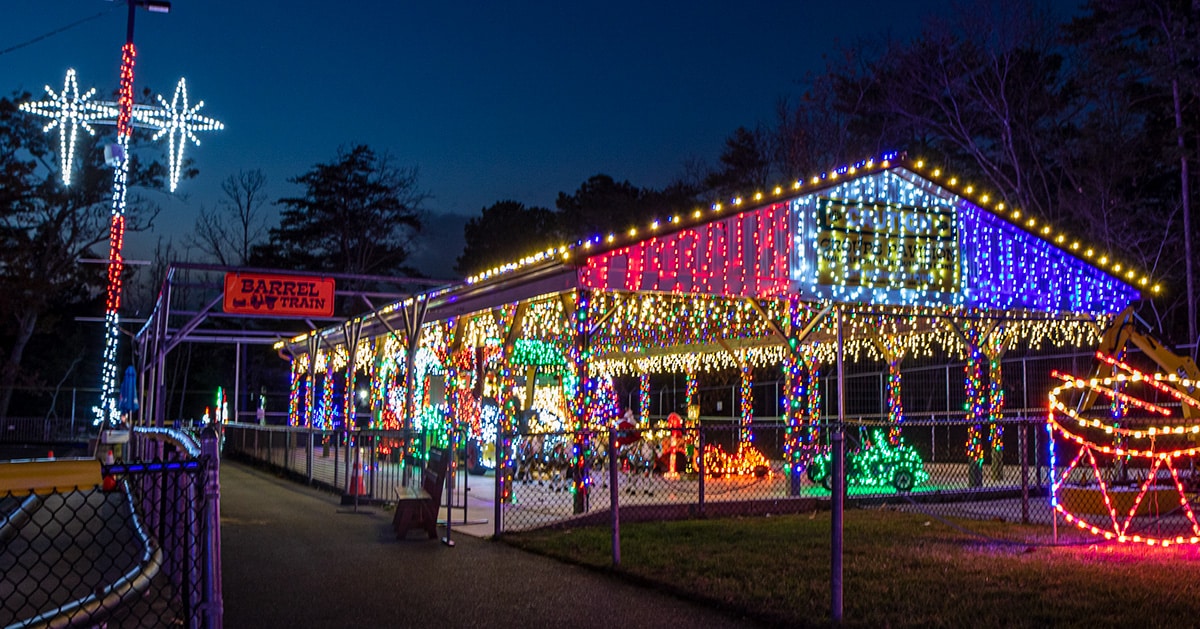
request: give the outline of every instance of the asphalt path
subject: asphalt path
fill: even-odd
[[[337,497],[238,463],[222,461],[221,500],[224,625],[229,628],[378,627],[561,627],[580,628],[752,627],[757,625],[655,590],[635,586],[608,575],[517,550],[498,542],[456,534],[452,548],[414,533],[406,540],[397,540],[391,528],[391,513],[380,508],[341,506]]]

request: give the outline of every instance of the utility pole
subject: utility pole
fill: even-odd
[[[122,49],[122,61],[120,74],[117,121],[118,142],[108,156],[114,168],[113,191],[110,220],[105,321],[105,342],[101,380],[101,397],[97,420],[103,427],[119,422],[120,414],[116,392],[116,384],[118,376],[119,314],[123,285],[123,249],[129,164],[129,140],[132,134],[134,65],[136,54],[134,43],[134,27],[137,7],[142,6],[153,12],[167,13],[170,9],[170,2],[156,0],[126,0],[128,10],[126,39]]]

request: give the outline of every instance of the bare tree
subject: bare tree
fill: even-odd
[[[776,126],[772,142],[774,171],[785,181],[802,179],[827,169],[900,148],[916,148],[911,141],[899,142],[887,135],[891,129],[876,124],[868,104],[877,97],[879,86],[874,74],[873,62],[884,54],[889,40],[866,39],[825,56],[824,72],[810,74],[804,81],[806,91],[796,100],[782,100],[776,104]]]
[[[1181,301],[1186,312],[1186,329],[1188,340],[1194,342],[1200,337],[1196,259],[1193,242],[1197,232],[1192,209],[1192,179],[1191,162],[1196,159],[1196,147],[1187,142],[1195,131],[1196,107],[1200,99],[1200,75],[1196,70],[1200,57],[1200,3],[1188,0],[1090,0],[1086,5],[1087,13],[1069,24],[1066,35],[1087,55],[1093,84],[1103,86],[1112,92],[1128,96],[1128,110],[1144,118],[1137,130],[1154,144],[1154,149],[1137,156],[1139,160],[1161,165],[1162,171],[1156,181],[1142,180],[1144,186],[1164,191],[1157,201],[1161,206],[1172,206],[1168,233],[1170,240],[1183,240],[1166,247],[1167,251],[1183,250],[1183,256],[1167,255],[1164,264],[1183,268],[1155,268],[1158,273],[1182,274],[1185,285]],[[1121,147],[1113,147],[1107,154],[1118,155]],[[1172,162],[1178,167],[1168,171]]]
[[[193,232],[186,240],[187,245],[197,248],[219,264],[226,266],[242,266],[246,264],[253,246],[264,241],[267,234],[267,224],[265,206],[268,200],[266,193],[266,177],[260,169],[238,171],[237,175],[230,175],[222,184],[224,198],[219,201],[215,210],[210,211],[202,207]]]

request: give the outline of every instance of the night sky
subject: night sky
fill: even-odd
[[[625,2],[448,2],[175,0],[168,16],[139,10],[136,20],[136,90],[148,87],[170,99],[179,76],[187,77],[190,101],[205,100],[201,113],[225,122],[225,131],[201,135],[202,146],[188,148],[201,174],[181,184],[176,196],[154,195],[167,209],[153,234],[130,234],[126,257],[145,256],[159,236],[176,239],[191,228],[199,208],[215,206],[221,181],[242,169],[263,169],[271,199],[300,192],[286,180],[335,157],[338,147],[364,143],[420,170],[420,186],[431,194],[430,238],[415,262],[435,277],[451,277],[465,219],[501,199],[552,207],[559,191],[572,192],[591,175],[604,173],[642,187],[662,187],[678,176],[689,158],[715,164],[726,137],[737,127],[772,123],[778,100],[800,95],[806,74],[823,66],[822,55],[837,46],[872,37],[909,38],[917,33],[923,18],[946,3],[860,0],[852,2]],[[126,24],[125,5],[104,0],[4,0],[0,34],[0,77],[0,92],[29,91],[40,99],[47,84],[59,91],[68,67],[77,69],[81,90],[115,91]],[[21,44],[98,14],[104,15],[27,45]]]

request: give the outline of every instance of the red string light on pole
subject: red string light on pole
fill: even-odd
[[[132,9],[131,5],[129,39],[122,48],[122,60],[117,118],[118,144],[113,156],[115,160],[109,243],[105,324],[105,346],[103,357],[100,406],[96,410],[96,424],[115,424],[121,421],[115,393],[118,370],[117,354],[119,342],[119,311],[123,286],[123,246],[126,223],[125,218],[128,174],[129,167],[128,152],[129,140],[132,134],[133,90],[134,65],[136,52],[132,39]]]

